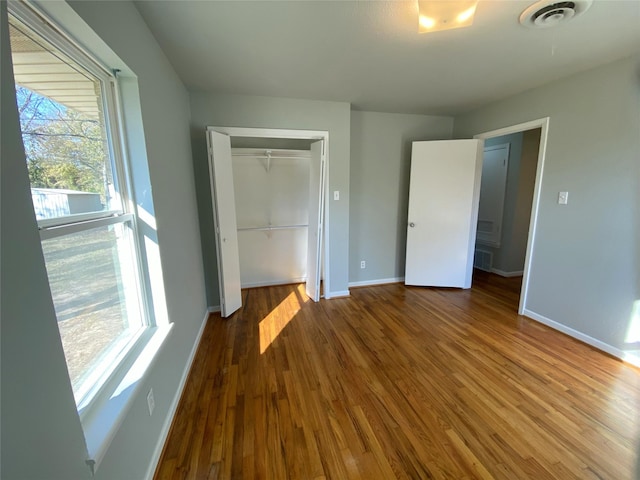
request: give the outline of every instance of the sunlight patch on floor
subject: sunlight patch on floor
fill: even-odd
[[[259,325],[260,345],[260,353],[263,354],[272,343],[301,309],[303,304],[309,300],[304,290],[304,283],[296,286],[296,290],[292,292],[276,307],[265,317],[261,320]]]

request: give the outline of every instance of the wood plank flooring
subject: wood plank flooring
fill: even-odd
[[[516,313],[519,281],[478,272],[472,290],[413,288],[399,284],[351,289],[351,297],[312,303],[299,285],[243,290],[243,308],[228,320],[210,316],[156,474],[156,479],[495,479],[634,479],[640,420],[640,371]]]

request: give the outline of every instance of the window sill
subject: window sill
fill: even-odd
[[[150,336],[131,365],[124,373],[110,394],[106,396],[104,400],[92,406],[90,411],[83,420],[83,427],[88,453],[88,463],[92,471],[95,472],[105,455],[107,450],[120,427],[134,400],[137,396],[144,382],[145,378],[172,330],[173,322],[169,325],[151,328]]]

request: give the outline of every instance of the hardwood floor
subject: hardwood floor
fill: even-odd
[[[516,313],[520,280],[478,273],[472,290],[414,288],[396,284],[351,289],[351,297],[312,303],[299,285],[243,290],[243,308],[227,321],[214,314],[209,319],[155,477],[159,479],[425,479],[634,479],[639,430],[640,371]]]

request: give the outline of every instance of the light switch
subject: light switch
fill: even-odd
[[[334,196],[334,200],[339,200],[339,191],[335,191],[333,192]]]
[[[558,204],[565,205],[568,203],[568,192],[559,192],[558,197]]]

